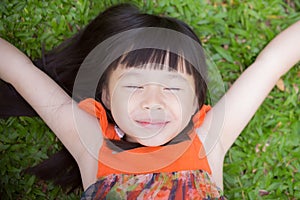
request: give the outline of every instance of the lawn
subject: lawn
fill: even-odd
[[[224,191],[227,199],[300,199],[300,121],[299,91],[300,81],[299,64],[284,76],[280,80],[227,154],[224,166]],[[279,32],[294,22],[300,19],[300,2],[295,0],[242,1],[190,0],[137,0],[132,2],[136,4],[147,13],[161,14],[178,18],[191,25],[201,40],[204,48],[212,62],[218,68],[227,90],[234,81],[255,59],[261,49]],[[54,47],[83,27],[102,10],[111,5],[125,1],[109,0],[99,1],[85,0],[63,0],[47,1],[29,0],[25,1],[13,0],[1,0],[0,5],[0,36],[11,42],[33,59],[41,56],[43,45],[47,51]],[[55,186],[50,182],[45,182],[27,174],[23,174],[22,170],[38,163],[62,147],[55,136],[39,118],[20,117],[11,119],[0,119],[0,194],[2,199],[79,199],[82,190],[80,188],[70,193]]]

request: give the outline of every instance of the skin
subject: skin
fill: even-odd
[[[194,92],[195,90],[193,77],[183,72],[171,72],[167,70],[154,70],[149,68],[141,69],[126,69],[123,67],[118,67],[112,74],[110,78],[108,90],[104,93],[105,97],[103,101],[107,108],[111,110],[114,120],[119,127],[126,135],[128,140],[132,142],[137,142],[146,146],[157,146],[162,145],[168,142],[176,136],[186,127],[192,116],[195,112],[197,107],[197,101]]]
[[[206,118],[201,128],[201,132],[208,138],[216,134],[218,135],[212,149],[210,143],[204,142],[204,146],[208,153],[207,157],[212,171],[212,175],[215,180],[217,185],[222,188],[222,176],[223,160],[227,151],[244,128],[267,95],[274,86],[278,79],[300,60],[300,20],[277,36],[259,55],[256,61],[250,66],[247,69],[220,100],[208,113]],[[97,159],[92,155],[96,155],[102,143],[101,133],[96,119],[72,104],[73,100],[52,80],[45,74],[35,67],[27,57],[12,45],[4,40],[0,39],[0,78],[13,85],[20,94],[26,99],[62,142],[74,157],[78,163],[81,173],[83,184],[85,189],[96,181],[97,165]],[[85,125],[85,131],[81,133],[76,122],[73,118],[75,112],[80,122]],[[81,137],[85,134],[88,139],[88,146],[81,142]]]

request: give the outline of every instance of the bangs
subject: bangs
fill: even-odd
[[[184,59],[184,56],[179,55],[169,51],[158,49],[147,48],[145,49],[140,49],[129,52],[120,57],[113,63],[111,67],[115,70],[117,68],[121,66],[126,69],[133,68],[137,68],[141,69],[148,68],[157,70],[161,70],[176,71],[189,74],[194,76],[197,71],[188,61]]]
[[[99,83],[98,92],[102,93],[101,92],[103,88],[107,89],[109,77],[113,71],[120,67],[127,69],[133,68],[142,69],[148,68],[158,70],[162,70],[175,71],[188,74],[192,76],[194,80],[195,92],[198,98],[199,108],[201,108],[205,101],[206,97],[207,85],[205,80],[206,78],[206,66],[205,62],[200,59],[200,65],[195,67],[189,62],[184,58],[184,55],[179,55],[169,51],[165,50],[150,48],[145,48],[143,49],[134,50],[124,54],[112,62],[101,78]],[[102,96],[99,93],[98,97]],[[199,68],[201,72],[198,71]]]

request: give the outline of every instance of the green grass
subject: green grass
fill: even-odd
[[[300,80],[299,65],[282,78],[285,86],[284,92],[275,87],[226,156],[224,167],[224,191],[228,199],[300,199],[300,146],[300,123],[299,92]],[[276,0],[260,1],[236,1],[232,0],[222,1],[172,0],[140,1],[136,0],[135,3],[148,13],[162,14],[178,18],[190,24],[199,36],[205,49],[220,71],[226,86],[229,87],[233,82],[255,59],[261,49],[279,32],[300,18],[300,4],[297,0],[284,1]],[[113,0],[107,1],[69,0],[43,1],[33,0],[22,1],[13,0],[2,0],[0,4],[0,36],[11,42],[32,58],[40,57],[43,44],[48,51],[65,39],[69,37],[86,24],[101,11],[107,7],[121,1]],[[32,176],[20,173],[24,169],[38,163],[59,149],[61,145],[53,134],[39,118],[18,117],[0,121],[0,191],[1,199],[78,199],[82,191],[78,190],[68,195],[61,189],[48,182],[43,182]],[[264,190],[267,195],[260,195]]]

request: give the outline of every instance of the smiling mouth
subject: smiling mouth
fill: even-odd
[[[158,122],[152,121],[145,121],[135,120],[136,123],[142,127],[148,128],[159,129],[164,127],[171,121],[156,121]]]

